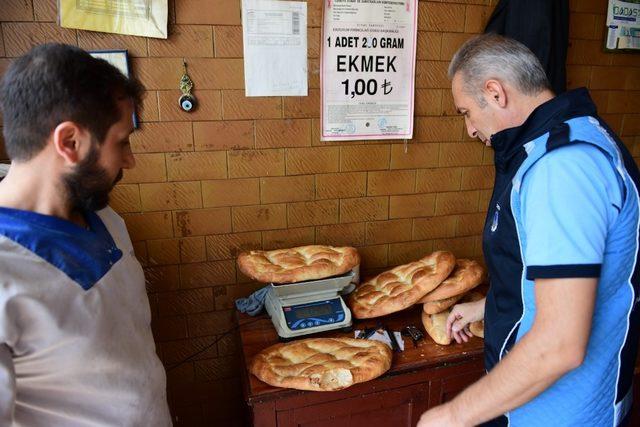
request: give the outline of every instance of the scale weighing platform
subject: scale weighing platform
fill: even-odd
[[[281,339],[289,339],[297,337],[340,328],[349,328],[352,324],[351,313],[341,296],[352,291],[359,280],[359,265],[343,275],[322,279],[286,284],[276,284],[272,283],[265,299],[265,305],[278,334]]]

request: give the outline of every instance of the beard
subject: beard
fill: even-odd
[[[123,174],[121,169],[115,179],[111,179],[105,169],[98,164],[99,154],[96,143],[93,143],[91,148],[86,158],[79,162],[71,173],[63,176],[63,182],[66,189],[67,195],[73,209],[80,212],[87,211],[96,211],[104,208],[108,205],[109,199],[109,194],[117,182],[121,179]]]

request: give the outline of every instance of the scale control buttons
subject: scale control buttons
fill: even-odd
[[[330,322],[334,322],[334,320],[331,316],[328,320]]]
[[[315,326],[319,326],[320,324],[320,322],[318,321],[316,321],[314,322]]]

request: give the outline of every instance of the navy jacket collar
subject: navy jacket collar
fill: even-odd
[[[491,143],[495,153],[495,163],[497,171],[502,172],[512,169],[514,158],[524,155],[523,145],[549,131],[557,125],[572,118],[581,116],[596,115],[596,108],[586,88],[578,88],[559,95],[537,107],[521,126],[505,129],[491,136]]]

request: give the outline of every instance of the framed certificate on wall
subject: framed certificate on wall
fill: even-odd
[[[149,37],[167,39],[168,0],[58,0],[58,19],[61,26],[67,28]]]

